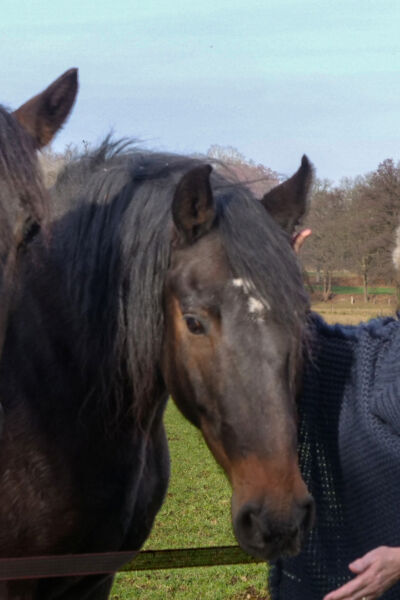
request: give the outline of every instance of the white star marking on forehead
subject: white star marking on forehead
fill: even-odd
[[[248,300],[248,308],[250,313],[253,314],[260,314],[264,311],[264,306],[262,302],[251,296]]]
[[[245,294],[249,296],[248,301],[248,309],[251,314],[256,314],[261,315],[264,310],[270,310],[269,302],[265,300],[262,302],[253,296],[250,295],[253,287],[249,282],[240,278],[234,278],[232,281],[232,285],[237,288],[241,288]]]

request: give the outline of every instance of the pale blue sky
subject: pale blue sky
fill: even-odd
[[[283,174],[289,174],[297,168],[301,155],[305,152],[315,164],[318,176],[335,180],[372,171],[385,157],[400,158],[400,0],[246,0],[203,0],[199,3],[170,0],[98,0],[94,2],[71,0],[1,0],[0,59],[1,102],[14,108],[30,96],[39,91],[70,66],[80,68],[80,93],[71,119],[53,146],[59,151],[69,142],[79,144],[82,139],[95,143],[113,128],[116,135],[140,137],[148,147],[181,152],[205,152],[211,144],[232,145],[247,156]]]

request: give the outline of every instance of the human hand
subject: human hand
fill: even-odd
[[[304,242],[312,233],[311,229],[305,229],[293,235],[292,240],[292,246],[296,254],[298,254]]]
[[[325,595],[324,600],[373,600],[377,599],[388,589],[400,580],[400,548],[382,546],[375,549],[355,561],[349,565],[349,569],[356,574],[356,577],[338,589]]]

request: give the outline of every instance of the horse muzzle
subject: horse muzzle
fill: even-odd
[[[255,557],[267,560],[274,560],[282,557],[293,556],[299,553],[305,539],[313,526],[315,515],[315,506],[313,498],[309,495],[301,501],[294,504],[288,515],[281,514],[268,509],[264,503],[252,502],[247,502],[236,511],[233,507],[233,526],[235,534],[240,545],[246,552]]]

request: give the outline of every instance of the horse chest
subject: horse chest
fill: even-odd
[[[0,553],[4,556],[19,556],[29,548],[29,554],[37,554],[49,551],[51,549],[57,550],[60,540],[65,537],[77,521],[76,506],[72,499],[72,484],[66,470],[63,474],[55,472],[55,463],[51,461],[38,441],[28,435],[20,435],[19,430],[10,424],[6,429],[1,443],[0,490],[2,501],[0,505]]]

